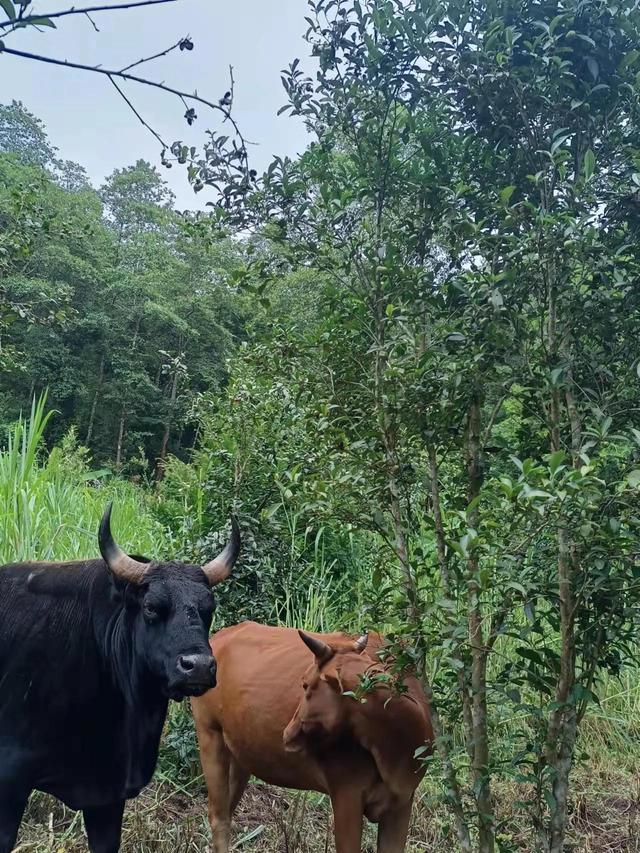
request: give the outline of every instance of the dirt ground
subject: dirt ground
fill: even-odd
[[[331,815],[325,798],[314,794],[300,794],[252,783],[244,797],[235,820],[234,849],[257,853],[332,853]],[[635,774],[616,775],[613,771],[585,772],[576,780],[567,849],[573,853],[640,853],[640,771]],[[127,808],[122,853],[202,853],[207,850],[209,837],[206,816],[206,798],[198,781],[183,788],[162,780],[155,783]],[[80,817],[49,798],[38,794],[33,798],[24,821],[16,853],[85,853],[86,847]],[[407,853],[422,851],[452,851],[456,850],[451,823],[443,806],[435,807],[427,789],[421,790],[416,804]],[[535,851],[530,829],[524,816],[514,808],[522,793],[512,787],[496,792],[502,824],[501,845],[503,850]],[[367,825],[363,852],[375,853],[375,827]]]

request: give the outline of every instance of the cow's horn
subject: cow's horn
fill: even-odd
[[[358,653],[363,652],[367,645],[369,636],[367,631],[354,642],[354,650]]]
[[[140,562],[132,558],[122,551],[113,538],[110,527],[112,504],[110,502],[103,516],[100,524],[98,541],[101,554],[113,574],[124,581],[135,584],[140,584],[148,568],[148,564]]]
[[[323,663],[333,656],[333,651],[329,645],[318,639],[300,630],[298,630],[299,635],[304,643],[314,655],[319,663]]]
[[[215,558],[202,567],[211,587],[227,579],[239,555],[241,544],[240,529],[236,518],[232,515],[231,522],[232,527],[231,534],[231,538],[221,553]]]

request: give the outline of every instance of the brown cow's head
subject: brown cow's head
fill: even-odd
[[[283,733],[283,740],[286,751],[297,751],[310,746],[320,746],[339,739],[347,730],[353,699],[342,694],[357,689],[362,673],[377,663],[365,653],[368,638],[366,634],[356,641],[346,641],[342,644],[330,645],[299,630],[301,639],[314,655],[314,659],[303,676],[302,685],[304,694],[293,717]]]

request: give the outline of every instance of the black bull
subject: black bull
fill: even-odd
[[[34,789],[52,794],[73,809],[82,810],[91,853],[116,853],[119,849],[124,800],[137,796],[153,775],[169,699],[201,694],[215,684],[215,663],[207,642],[214,606],[210,587],[227,578],[240,550],[240,537],[234,520],[231,541],[216,559],[202,567],[174,562],[146,562],[124,555],[110,535],[110,507],[102,520],[99,542],[103,559],[66,563],[31,563],[0,566],[0,853],[11,853],[28,797]]]

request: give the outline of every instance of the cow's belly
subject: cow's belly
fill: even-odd
[[[268,751],[261,747],[260,741],[252,739],[251,733],[223,731],[225,742],[235,759],[248,773],[269,784],[301,790],[312,790],[327,793],[327,784],[321,765],[304,753],[287,753],[282,749],[274,751],[272,745]]]

